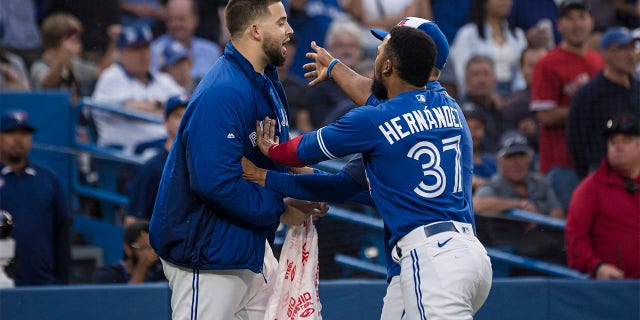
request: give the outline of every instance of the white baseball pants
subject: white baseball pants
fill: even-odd
[[[172,292],[171,303],[173,320],[263,320],[269,296],[273,290],[273,286],[277,273],[278,263],[268,243],[266,243],[265,257],[262,274],[257,274],[247,269],[223,270],[195,270],[176,266],[163,260],[164,272]]]

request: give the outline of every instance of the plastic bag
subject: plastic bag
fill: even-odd
[[[289,226],[279,259],[278,273],[274,287],[274,291],[269,300],[264,320],[294,320],[298,319],[311,320],[321,320],[321,305],[318,292],[319,269],[318,262],[318,236],[311,217],[302,226]]]

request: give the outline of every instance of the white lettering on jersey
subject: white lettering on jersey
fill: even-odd
[[[406,113],[401,116],[393,118],[378,126],[379,129],[390,144],[394,143],[413,134],[427,130],[443,128],[462,128],[459,115],[457,110],[448,106],[444,106],[433,108],[426,108],[421,111],[417,110]]]

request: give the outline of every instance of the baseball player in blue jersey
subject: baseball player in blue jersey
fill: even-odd
[[[239,319],[262,320],[277,271],[277,263],[267,239],[272,238],[279,223],[300,224],[307,219],[307,211],[299,205],[295,207],[279,193],[258,186],[243,179],[240,161],[243,155],[261,167],[279,171],[287,171],[282,167],[278,167],[258,150],[254,123],[266,116],[279,121],[267,124],[285,142],[288,138],[287,101],[275,68],[284,62],[286,55],[285,45],[292,33],[283,4],[278,0],[230,0],[224,12],[231,39],[226,46],[224,54],[201,81],[190,99],[166,162],[150,224],[150,243],[160,257],[172,292],[171,305],[174,319],[213,319],[220,320]]]
[[[285,143],[275,145],[268,127],[264,133],[258,128],[260,149],[277,162],[290,166],[300,166],[361,151],[372,196],[391,234],[389,244],[394,246],[394,257],[401,265],[400,281],[407,319],[471,319],[487,297],[491,282],[491,267],[486,251],[474,235],[471,205],[462,187],[468,183],[470,188],[471,170],[464,170],[461,159],[472,159],[471,149],[459,147],[469,142],[458,109],[449,107],[456,102],[444,94],[423,89],[432,68],[435,54],[433,43],[425,34],[412,28],[399,26],[394,28],[379,47],[372,90],[377,98],[392,98],[376,107],[368,106],[355,109],[333,124]]]
[[[351,159],[340,172],[334,174],[306,174],[292,175],[262,170],[254,166],[249,161],[243,161],[243,168],[245,172],[245,177],[273,190],[277,190],[288,196],[307,200],[340,202],[353,201],[372,205],[373,203],[368,193],[368,189],[362,157],[359,153]],[[398,25],[408,26],[421,30],[431,37],[435,44],[437,51],[434,68],[427,84],[427,89],[446,95],[446,91],[437,80],[447,60],[449,49],[446,37],[434,22],[420,18],[408,17],[401,20]],[[387,259],[387,280],[389,284],[384,300],[381,320],[401,319],[404,313],[404,308],[400,286],[400,266],[391,259],[391,249],[388,244],[389,232],[385,225],[385,252]],[[367,101],[369,105],[376,105],[385,101],[372,97],[367,98],[362,92],[369,92],[373,80],[357,74],[347,66],[337,61],[331,71],[332,79],[355,101]],[[327,68],[334,59],[327,51],[320,47],[313,45],[314,52],[306,55],[316,61],[305,66],[314,70],[306,74],[310,77],[318,77],[312,84],[327,80],[326,74]],[[472,171],[472,160],[462,158],[463,170]],[[372,30],[372,34],[381,40],[386,36],[387,32]],[[463,134],[467,136],[463,141],[471,141],[465,121],[461,121],[465,127]],[[471,188],[465,186],[464,191],[467,199],[471,203]],[[461,150],[471,150],[471,143],[462,143]],[[462,117],[461,111],[458,105],[454,103],[449,106],[456,109]],[[463,179],[469,176],[463,174]],[[466,186],[471,182],[465,181]],[[310,169],[305,172],[310,173]]]

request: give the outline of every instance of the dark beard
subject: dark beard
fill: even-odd
[[[375,98],[379,99],[380,100],[387,100],[388,98],[387,89],[383,83],[375,77],[374,76],[373,82],[371,86],[371,91]]]
[[[282,66],[284,63],[286,58],[281,52],[281,45],[278,44],[270,39],[265,39],[266,41],[262,43],[262,48],[270,64],[272,64],[278,67]]]

